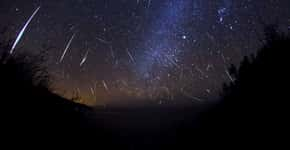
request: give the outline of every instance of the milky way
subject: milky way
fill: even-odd
[[[97,104],[112,104],[151,102],[158,104],[165,103],[182,103],[181,98],[191,102],[210,101],[216,99],[224,82],[230,82],[234,80],[227,70],[230,64],[236,64],[245,56],[255,52],[261,46],[263,37],[263,28],[265,24],[277,24],[282,31],[286,32],[290,31],[290,1],[258,0],[131,0],[24,0],[0,0],[0,10],[1,28],[8,27],[9,38],[19,39],[13,48],[19,49],[13,54],[25,51],[32,53],[44,52],[40,49],[47,49],[47,64],[50,73],[53,78],[53,87],[57,93],[69,98],[79,96],[81,97],[80,102],[92,105]]]

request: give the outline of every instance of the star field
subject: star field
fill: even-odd
[[[7,26],[11,38],[16,39],[25,24],[38,7],[40,8],[27,27],[13,53],[21,51],[28,51],[32,53],[41,53],[40,49],[47,48],[47,64],[50,73],[53,77],[53,87],[56,92],[69,98],[79,95],[81,98],[80,102],[92,105],[100,105],[114,103],[137,103],[141,101],[149,101],[159,103],[164,103],[168,102],[179,103],[177,97],[184,97],[193,102],[198,101],[209,101],[217,98],[223,83],[234,80],[227,71],[230,64],[238,64],[243,57],[255,52],[259,47],[263,38],[263,27],[267,24],[277,24],[282,31],[288,32],[290,28],[290,1],[283,0],[168,0],[61,0],[1,0],[0,9],[1,28]]]

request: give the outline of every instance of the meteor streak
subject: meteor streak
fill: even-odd
[[[110,42],[104,39],[96,37],[97,40],[104,44],[110,44]]]
[[[234,79],[233,78],[227,70],[226,71],[225,70],[226,74],[232,83],[233,81],[234,83]]]
[[[109,91],[108,87],[105,81],[103,80],[102,82],[104,87],[106,90],[107,91]]]
[[[88,49],[80,64],[81,67],[85,62],[86,62],[89,51]]]
[[[19,33],[10,51],[10,53],[11,55],[14,51],[17,45],[21,39],[26,29],[32,20],[39,10],[40,9],[40,5],[34,12],[25,24],[21,31]]]
[[[133,63],[134,62],[135,62],[134,58],[128,49],[126,50],[128,55]]]
[[[67,51],[69,48],[75,36],[75,34],[73,34],[71,38],[66,46],[66,47],[60,59],[60,64],[62,62],[67,52]]]

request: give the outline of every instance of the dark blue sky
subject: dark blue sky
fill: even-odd
[[[15,51],[16,55],[22,51],[28,51],[34,53],[39,53],[43,47],[51,47],[47,53],[49,71],[53,77],[53,86],[56,92],[66,96],[81,95],[83,103],[94,104],[125,103],[138,103],[145,100],[160,103],[174,100],[173,104],[178,102],[175,97],[181,95],[193,101],[205,101],[215,99],[223,82],[230,82],[231,78],[225,69],[232,63],[237,64],[243,56],[254,53],[261,44],[260,40],[263,36],[263,24],[277,24],[282,31],[288,32],[290,27],[290,1],[286,0],[160,0],[19,0],[0,0],[0,10],[1,28],[8,27],[9,37],[16,38],[24,25],[37,7],[41,7],[28,26]],[[62,61],[59,61],[67,45],[68,48]],[[68,43],[73,35],[75,35],[69,46]]]

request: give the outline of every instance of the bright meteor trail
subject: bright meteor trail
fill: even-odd
[[[86,61],[88,56],[89,51],[88,49],[80,64],[81,67]]]
[[[19,33],[10,51],[10,53],[11,55],[14,51],[17,45],[21,39],[26,29],[30,23],[31,21],[37,13],[39,11],[40,7],[40,5],[34,12],[28,20],[22,29]]]
[[[62,62],[66,54],[68,49],[69,49],[72,42],[75,36],[75,34],[73,34],[71,38],[66,46],[66,47],[60,59],[60,64]]]

